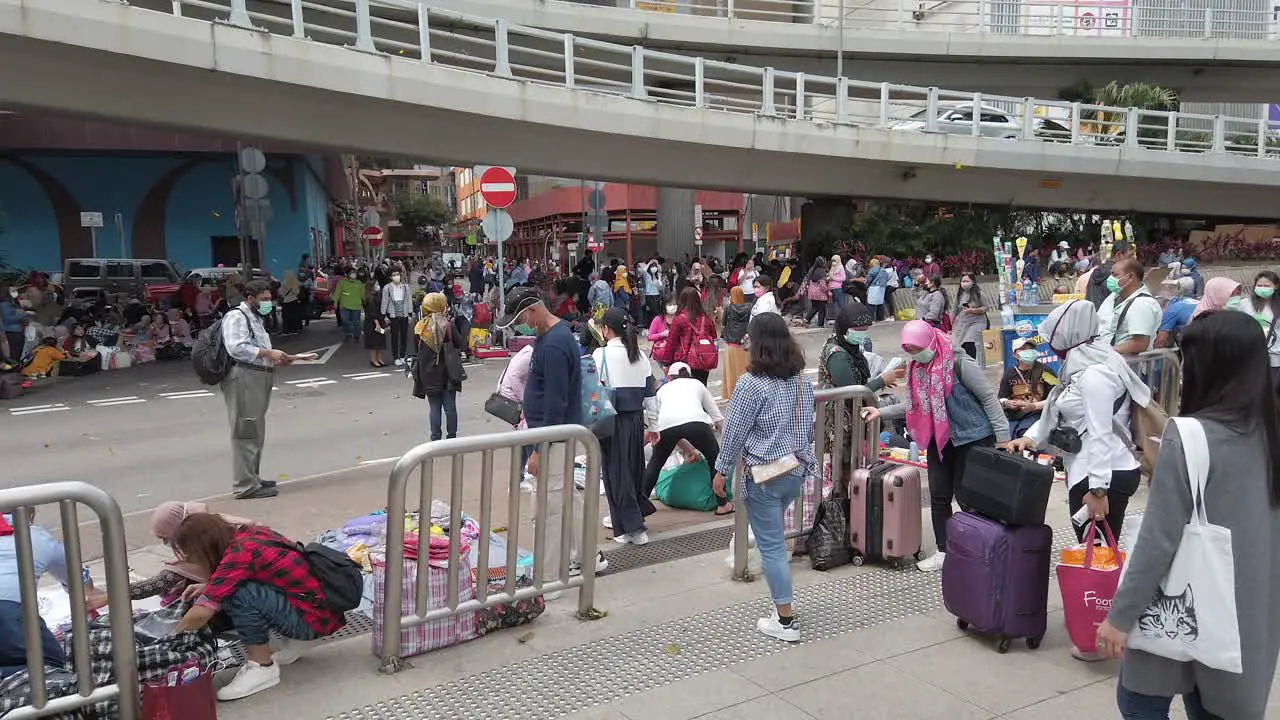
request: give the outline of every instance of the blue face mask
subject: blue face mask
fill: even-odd
[[[273,312],[274,304],[271,300],[260,301],[257,311],[261,314],[259,315],[268,316]]]
[[[851,329],[845,333],[845,340],[852,345],[860,345],[864,343],[868,335],[868,332]]]

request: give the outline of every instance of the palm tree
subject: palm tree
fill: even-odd
[[[1164,113],[1177,111],[1180,106],[1180,99],[1176,91],[1153,83],[1139,82],[1122,84],[1115,80],[1100,88],[1094,88],[1085,80],[1075,85],[1064,88],[1058,94],[1059,99],[1081,104],[1137,110],[1138,142],[1145,146],[1155,147],[1165,145],[1168,132],[1167,123],[1161,115],[1148,115],[1144,111]],[[1080,116],[1081,134],[1122,143],[1126,135],[1126,112],[1110,112],[1084,107]],[[1179,141],[1185,140],[1179,132]]]

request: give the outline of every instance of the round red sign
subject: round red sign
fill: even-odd
[[[487,168],[481,176],[479,189],[482,197],[489,206],[500,209],[508,207],[516,200],[516,186],[514,176],[505,167],[495,167]]]

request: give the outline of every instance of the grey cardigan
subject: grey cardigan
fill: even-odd
[[[940,322],[945,311],[946,299],[945,290],[939,290],[935,292],[926,292],[917,300],[916,309],[918,319],[930,322]]]
[[[1008,419],[1000,403],[997,390],[986,378],[981,366],[962,351],[957,351],[956,356],[956,372],[957,378],[981,404],[989,420],[997,442],[1008,442],[1010,438]],[[906,402],[880,408],[881,419],[896,420],[905,418],[908,406]]]
[[[388,283],[382,289],[381,311],[384,316],[394,318],[407,318],[413,316],[413,301],[414,291],[407,283],[401,283],[404,295],[399,303],[393,298],[393,283]]]
[[[1154,696],[1175,696],[1198,688],[1206,711],[1233,720],[1263,719],[1280,649],[1280,510],[1269,502],[1266,449],[1260,430],[1238,431],[1212,420],[1202,420],[1211,456],[1204,500],[1208,521],[1231,529],[1235,563],[1235,591],[1241,643],[1243,673],[1239,675],[1211,669],[1194,662],[1178,662],[1136,650],[1127,650],[1123,660],[1122,682],[1131,691]],[[1132,632],[1170,566],[1192,512],[1191,499],[1181,440],[1175,424],[1169,423],[1163,436],[1145,515],[1122,582],[1113,601],[1109,622],[1122,632]]]

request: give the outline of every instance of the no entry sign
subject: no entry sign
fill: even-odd
[[[480,178],[480,192],[482,197],[489,206],[500,209],[509,207],[516,200],[516,186],[513,174],[507,168],[494,166],[485,170]]]
[[[383,232],[379,227],[373,226],[364,229],[361,234],[365,241],[372,247],[377,247],[383,242]]]

